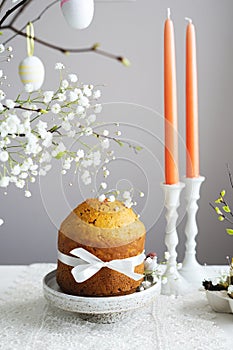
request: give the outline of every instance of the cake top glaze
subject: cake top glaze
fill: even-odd
[[[100,202],[97,198],[90,198],[83,202],[78,207],[74,209],[74,213],[82,220],[96,227],[105,228],[116,228],[128,225],[138,220],[138,217],[131,208],[127,208],[122,202],[118,201],[110,202],[106,200],[104,202]]]
[[[102,247],[117,246],[127,244],[137,239],[145,234],[146,230],[144,224],[140,221],[138,217],[131,208],[127,208],[122,202],[118,201],[111,202],[107,201],[101,202],[95,198],[91,198],[78,205],[62,223],[60,229],[60,233],[72,240],[80,243],[80,244],[98,247]]]

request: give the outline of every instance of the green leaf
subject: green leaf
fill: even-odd
[[[124,143],[118,140],[115,141],[119,144],[118,145],[122,147],[123,145],[124,147]]]
[[[48,112],[48,111],[44,109],[40,109],[40,113],[45,114],[49,113]]]
[[[233,235],[233,229],[226,229],[226,231],[229,235]]]
[[[96,50],[100,47],[100,43],[96,43],[92,46],[92,50]]]
[[[221,215],[222,214],[221,210],[217,207],[215,207],[215,210],[217,214]]]
[[[218,219],[220,221],[224,221],[224,217],[223,216],[219,216]]]
[[[49,131],[52,133],[56,131],[59,127],[56,125],[52,127]]]
[[[228,205],[226,206],[224,206],[222,207],[225,212],[230,213],[231,211]]]
[[[222,198],[217,198],[219,199],[215,200],[215,203],[220,204],[218,203],[222,203]]]
[[[66,152],[59,152],[55,158],[57,159],[61,159],[64,155]]]
[[[120,59],[124,66],[128,67],[132,64],[131,63],[128,58],[124,57],[120,57],[122,58]]]
[[[140,151],[143,149],[141,146],[137,146],[136,145],[135,150]]]
[[[224,197],[226,193],[225,189],[224,191],[223,189],[220,194],[222,198],[223,197]]]

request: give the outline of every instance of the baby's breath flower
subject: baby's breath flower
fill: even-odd
[[[102,109],[102,105],[100,104],[96,104],[94,107],[94,112],[97,113],[101,113]]]
[[[87,121],[88,125],[89,125],[95,122],[96,120],[96,115],[94,114],[92,114],[88,116]]]
[[[78,98],[78,96],[76,92],[72,91],[70,91],[69,94],[69,101],[72,102],[76,101]]]
[[[58,114],[61,110],[61,106],[57,103],[56,103],[52,105],[51,108],[51,112],[55,114]]]
[[[1,217],[0,219],[0,225],[1,227],[4,223],[4,221]]]
[[[150,287],[151,287],[151,282],[147,280],[146,280],[142,282],[142,287],[143,285],[144,289],[146,289]]]
[[[182,266],[182,263],[178,263],[177,266],[177,270],[181,270]]]
[[[233,293],[233,285],[229,285],[228,288],[228,290],[227,290],[229,294],[232,293]]]
[[[6,96],[3,90],[0,90],[0,101],[2,101]]]
[[[19,176],[19,178],[24,179],[26,179],[28,177],[28,173],[26,172],[22,172]]]
[[[99,99],[101,96],[101,91],[99,90],[97,90],[93,92],[93,98],[95,99]]]
[[[139,195],[142,199],[144,197],[144,193],[142,192],[140,192]]]
[[[131,199],[131,193],[128,191],[124,191],[122,197],[125,199]]]
[[[61,125],[64,130],[69,131],[71,130],[72,126],[68,121],[63,121]]]
[[[83,114],[85,112],[85,108],[82,106],[77,106],[76,111],[77,114]]]
[[[106,178],[110,175],[110,171],[106,169],[107,170],[104,170],[103,174],[104,178]]]
[[[0,161],[4,162],[8,161],[9,157],[9,155],[7,151],[0,151]]]
[[[167,262],[170,258],[170,254],[167,250],[164,254],[164,257]]]
[[[105,137],[109,135],[109,131],[108,130],[104,130],[103,132],[103,136],[105,136]]]
[[[107,183],[103,182],[100,184],[100,186],[104,191],[107,187]]]
[[[88,85],[84,85],[83,92],[83,94],[87,96],[88,97],[90,97],[92,95],[92,91]]]
[[[131,199],[130,198],[125,200],[124,199],[124,204],[127,208],[131,208],[133,205],[133,203]]]
[[[63,81],[62,79],[61,85],[63,89],[67,89],[69,85],[69,83],[65,78]]]
[[[18,164],[14,166],[11,172],[13,176],[14,175],[16,176],[20,174],[21,170],[20,165]]]
[[[76,83],[78,80],[78,78],[76,74],[69,74],[68,76],[70,81],[73,83]]]
[[[110,195],[108,198],[109,203],[110,202],[114,202],[116,198],[115,197],[114,195]]]
[[[83,182],[85,185],[89,185],[91,182],[91,178],[90,174],[88,170],[85,170],[81,176],[81,178]]]
[[[2,44],[0,44],[0,54],[4,52],[5,50],[5,46]]]
[[[61,70],[65,69],[65,67],[63,63],[58,62],[58,63],[55,64],[55,70]]]
[[[52,99],[54,95],[54,92],[52,91],[46,91],[43,93],[44,101],[43,99],[44,103],[48,104]]]
[[[87,107],[91,106],[90,105],[89,99],[85,96],[80,96],[79,101],[80,106]]]
[[[103,202],[106,198],[107,197],[103,194],[99,196],[98,199],[100,202]]]
[[[30,196],[31,198],[31,192],[29,190],[25,190],[25,197],[29,198]]]
[[[93,133],[93,131],[91,127],[86,127],[88,128],[84,128],[84,130],[83,130],[85,135],[88,136],[92,135]]]
[[[6,176],[2,176],[4,177],[0,178],[0,187],[6,188],[7,187],[8,187],[10,181],[10,177]]]
[[[76,154],[79,159],[84,158],[84,151],[81,149],[79,149],[76,153]]]
[[[102,149],[108,149],[110,145],[109,139],[104,139],[102,140],[101,141],[101,145]]]

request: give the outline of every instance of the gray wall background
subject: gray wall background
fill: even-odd
[[[43,89],[53,90],[58,77],[53,64],[61,61],[73,72],[78,72],[81,81],[97,84],[104,84],[102,102],[107,103],[100,118],[108,122],[119,120],[134,125],[123,126],[122,131],[130,139],[141,144],[145,150],[136,157],[127,148],[119,150],[119,162],[112,166],[112,185],[129,183],[144,190],[147,195],[139,204],[137,208],[148,229],[147,242],[147,251],[156,251],[161,259],[165,250],[164,241],[165,223],[163,205],[163,195],[159,185],[164,178],[163,169],[163,123],[161,115],[163,114],[163,29],[167,6],[171,8],[175,27],[180,141],[180,172],[181,178],[185,173],[185,149],[182,141],[185,137],[185,31],[186,25],[184,17],[191,17],[196,27],[197,37],[199,84],[200,165],[202,175],[207,178],[202,187],[198,217],[199,233],[197,240],[197,255],[200,263],[217,264],[224,264],[226,255],[232,256],[233,239],[224,232],[225,223],[219,223],[208,203],[216,198],[222,188],[229,190],[229,203],[232,199],[226,171],[226,163],[229,162],[233,172],[232,145],[233,119],[232,110],[233,82],[233,23],[232,19],[233,5],[232,0],[172,0],[138,0],[134,2],[96,2],[95,18],[91,26],[83,31],[76,31],[68,27],[61,13],[59,5],[52,7],[35,27],[36,35],[49,41],[65,47],[85,47],[99,41],[103,49],[127,56],[132,62],[132,66],[128,69],[116,62],[93,54],[79,54],[66,56],[37,44],[34,53],[42,59],[46,67],[46,78]],[[90,194],[83,187],[80,191],[76,178],[73,186],[69,187],[72,175],[62,178],[60,174],[60,164],[55,164],[53,169],[46,178],[42,178],[40,183],[31,187],[33,197],[27,200],[22,192],[11,187],[6,197],[1,193],[0,216],[5,219],[5,224],[0,229],[0,264],[26,264],[36,262],[48,262],[56,260],[56,247],[57,229],[70,210]],[[17,37],[12,43],[14,47],[14,59],[11,64],[2,64],[12,84],[10,89],[12,98],[22,88],[17,72],[19,61],[26,56],[26,41]],[[184,234],[184,196],[182,195],[178,230],[180,239],[178,248],[179,260],[183,260],[185,239]],[[19,21],[19,25],[35,17],[47,2],[43,0],[34,0],[32,5]]]

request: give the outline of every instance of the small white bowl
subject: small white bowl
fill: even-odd
[[[119,321],[127,317],[131,317],[133,312],[149,304],[154,298],[160,294],[161,286],[160,281],[154,285],[143,291],[121,296],[103,297],[87,297],[70,295],[63,292],[58,285],[56,281],[56,269],[45,276],[43,282],[44,296],[53,306],[67,311],[76,312],[78,316],[85,320],[97,323],[111,323]]]
[[[206,290],[206,295],[209,303],[212,309],[217,312],[228,313],[232,313],[233,307],[233,299],[232,299],[227,295],[227,291],[223,290],[224,291],[212,291]],[[232,305],[232,308],[231,307],[230,305]],[[232,304],[231,303],[232,300]]]
[[[232,314],[233,312],[233,299],[229,297],[229,304]]]

